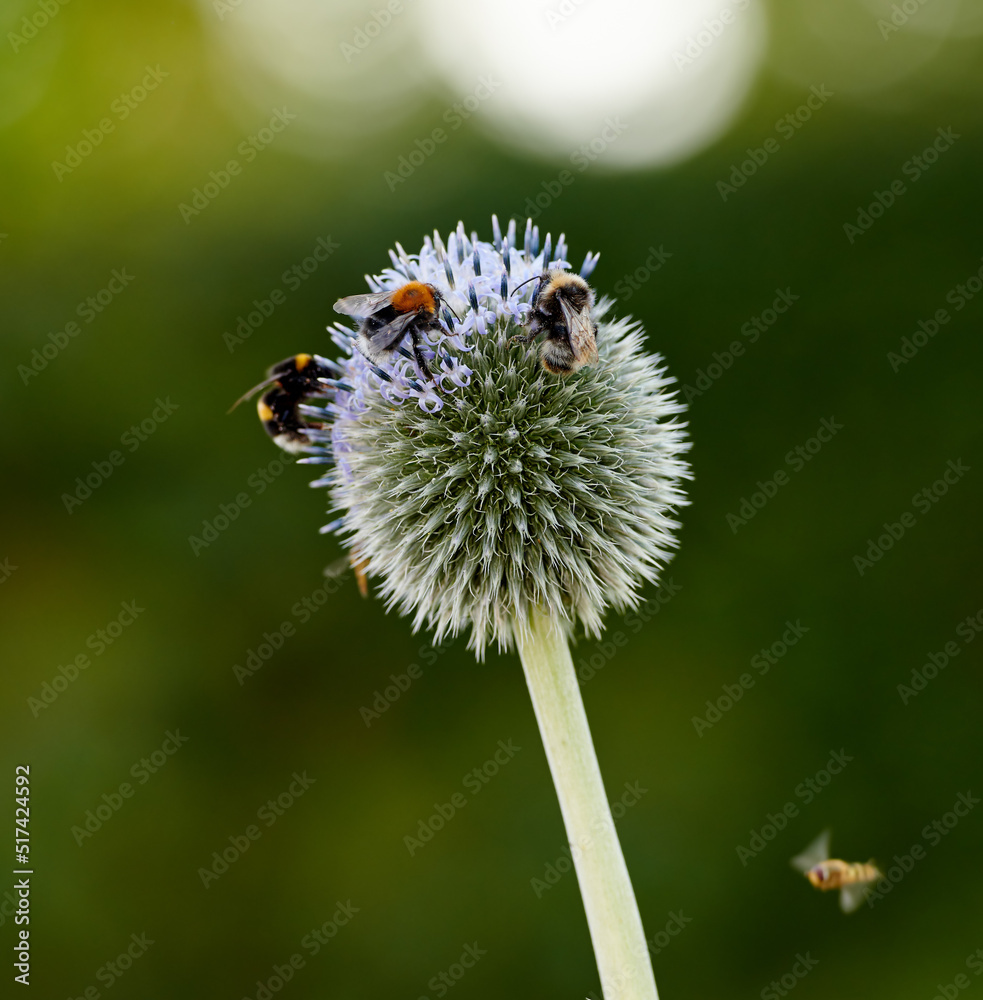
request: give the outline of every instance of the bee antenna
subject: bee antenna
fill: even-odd
[[[437,298],[437,304],[445,306],[460,323],[461,319],[454,310],[450,307],[446,297],[434,288],[436,300]]]
[[[258,391],[266,386],[276,382],[279,376],[275,375],[269,377],[256,385],[249,390],[242,396],[226,411],[226,415],[230,414],[242,403],[247,400]]]
[[[525,285],[537,280],[541,280],[542,276],[541,274],[538,274],[524,282],[523,282],[516,286],[513,290],[513,295],[521,288]]]

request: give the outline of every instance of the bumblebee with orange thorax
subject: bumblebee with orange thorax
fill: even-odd
[[[361,320],[357,344],[359,350],[364,356],[377,365],[389,359],[406,336],[410,337],[414,356],[422,374],[426,377],[433,376],[422,351],[421,333],[440,327],[439,309],[444,299],[434,285],[412,281],[394,290],[350,296],[339,299],[334,305],[334,311]]]
[[[842,911],[848,913],[858,908],[864,901],[872,884],[884,877],[873,862],[850,863],[829,857],[830,832],[826,830],[802,853],[791,860],[792,866],[806,875],[812,886],[822,891],[841,890],[840,904]]]

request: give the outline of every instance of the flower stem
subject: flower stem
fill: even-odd
[[[571,656],[563,633],[541,609],[532,612],[528,630],[516,629],[516,640],[562,812],[580,886],[605,1000],[658,1000],[654,976],[637,905],[606,796]]]

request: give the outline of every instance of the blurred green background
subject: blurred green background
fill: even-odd
[[[931,997],[961,974],[981,988],[966,958],[980,946],[981,808],[944,827],[959,793],[981,794],[980,642],[965,620],[983,610],[980,582],[981,270],[983,5],[933,0],[904,9],[875,2],[732,4],[734,20],[652,42],[666,66],[659,98],[687,127],[716,105],[699,136],[662,148],[658,117],[603,87],[603,67],[619,64],[617,40],[643,37],[628,4],[560,6],[459,5],[475,19],[516,17],[510,29],[561,65],[540,88],[508,93],[541,124],[482,108],[454,128],[445,113],[472,93],[441,60],[449,8],[418,0],[350,54],[377,7],[361,3],[67,3],[7,3],[1,47],[0,299],[3,315],[2,727],[6,871],[13,869],[14,765],[31,765],[32,984],[38,997],[250,997],[299,954],[283,997],[600,996],[576,878],[564,869],[564,830],[517,658],[493,654],[477,665],[462,639],[439,651],[346,580],[326,601],[314,604],[338,545],[316,531],[329,517],[310,470],[281,461],[249,408],[224,412],[275,361],[301,350],[331,354],[331,304],[388,263],[387,248],[463,222],[488,240],[491,212],[507,220],[567,168],[576,179],[536,220],[544,230],[566,231],[576,267],[587,250],[602,251],[593,285],[646,323],[650,343],[689,392],[695,478],[665,602],[647,624],[613,617],[605,637],[628,636],[614,656],[581,639],[574,660],[600,667],[582,689],[611,800],[637,787],[618,824],[664,997],[761,997],[808,952],[819,964],[794,986],[796,997]],[[787,865],[827,825],[836,856],[888,865],[920,843],[926,854],[877,905],[847,918]],[[622,116],[626,134],[581,171],[562,129],[595,137],[608,115]],[[404,840],[458,791],[468,804],[412,856]],[[502,742],[522,748],[478,793],[463,782]],[[295,631],[241,684],[233,670],[287,621]],[[439,126],[448,136],[402,184],[385,178]],[[950,642],[950,664],[912,697],[897,688]],[[789,801],[796,813],[755,858],[737,853]],[[854,560],[909,511],[905,534],[866,568]],[[574,52],[578,18],[598,20],[597,65]],[[787,478],[745,525],[729,519],[781,470]],[[758,652],[780,643],[790,621],[807,629],[763,675]],[[950,319],[909,358],[891,359],[942,308]],[[240,343],[227,336],[277,289],[280,302]],[[205,886],[200,871],[244,836],[250,847]],[[237,500],[250,501],[206,547],[190,542]],[[852,758],[818,795],[806,790],[835,750]],[[745,673],[755,682],[718,720],[710,708]],[[780,291],[798,298],[761,333],[753,326]],[[808,445],[826,418],[842,428],[812,455]],[[707,80],[704,97],[676,87],[691,68]],[[482,957],[458,982],[456,962],[476,943]],[[117,980],[108,965],[129,947],[140,953]],[[0,935],[9,960],[15,929],[5,903]],[[91,665],[42,696],[82,653]],[[466,63],[477,43],[464,33],[449,46]],[[228,183],[181,214],[216,173]],[[338,248],[304,272],[320,238]],[[394,700],[391,685],[415,664],[417,677]],[[390,705],[374,719],[365,710],[390,686]],[[578,83],[597,71],[596,104]],[[732,75],[712,89],[717,56]],[[317,955],[307,934],[329,923]],[[710,4],[686,15],[715,22]],[[102,806],[101,827],[79,834]]]

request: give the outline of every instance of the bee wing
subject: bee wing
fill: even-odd
[[[349,571],[353,571],[360,594],[364,598],[368,597],[368,581],[366,573],[368,566],[368,561],[357,556],[353,551],[347,556],[342,557],[327,566],[323,571],[323,575],[328,578],[339,578]]]
[[[331,579],[343,576],[351,567],[349,556],[343,556],[328,565],[323,571],[324,576]]]
[[[830,830],[828,829],[822,832],[802,853],[792,858],[790,862],[795,869],[804,873],[808,871],[817,864],[830,858]]]
[[[593,324],[591,320],[589,307],[579,312],[570,306],[562,296],[558,296],[562,313],[570,334],[570,344],[576,360],[583,364],[595,364],[598,360],[598,354]]]
[[[384,292],[362,294],[345,297],[338,300],[333,307],[336,312],[356,318],[364,318],[373,315],[391,304],[392,292],[382,291]]]
[[[417,318],[417,314],[412,312],[399,315],[391,322],[374,331],[365,333],[371,347],[376,350],[388,350],[395,346],[402,339],[408,326]]]
[[[840,907],[843,913],[849,913],[853,912],[865,902],[870,892],[871,883],[867,882],[860,882],[842,886],[840,894]]]

